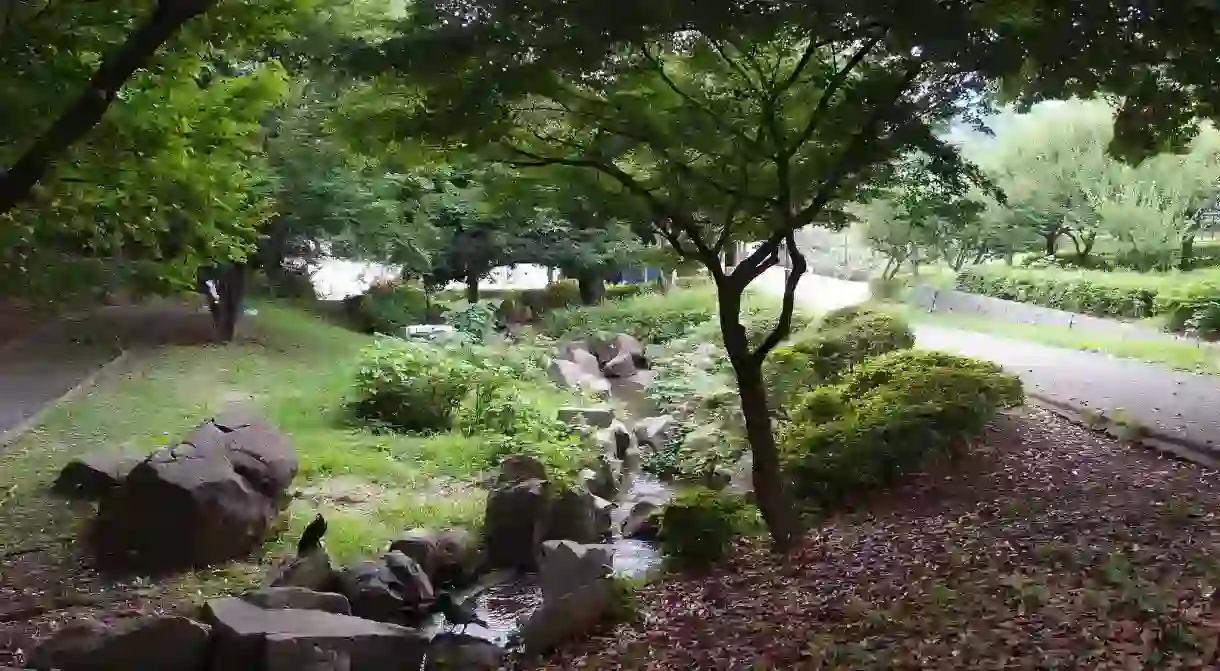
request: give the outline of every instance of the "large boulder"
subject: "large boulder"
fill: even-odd
[[[621,533],[624,538],[654,541],[659,533],[660,519],[664,509],[651,501],[638,501],[633,505],[622,523]]]
[[[621,461],[614,457],[604,453],[598,455],[590,464],[590,466],[579,473],[578,481],[594,495],[609,500],[613,500],[617,497],[622,484],[623,471]]]
[[[567,540],[554,540],[543,543],[542,561],[539,572],[543,592],[544,602],[552,602],[587,585],[606,579],[612,572],[614,549],[611,545],[583,544]]]
[[[552,499],[552,489],[548,480],[530,479],[525,481],[500,483],[490,493],[487,500],[483,531],[483,544],[488,567],[532,570],[537,564],[537,550],[546,530]]]
[[[609,399],[611,394],[611,386],[609,381],[600,375],[585,375],[578,379],[578,389],[596,399],[603,400]]]
[[[341,650],[327,650],[309,642],[302,642],[291,636],[273,634],[266,637],[263,671],[352,671],[351,655]]]
[[[315,610],[267,610],[236,598],[213,600],[205,605],[203,619],[213,627],[214,643],[212,670],[217,671],[269,668],[290,669],[292,661],[306,660],[317,655],[315,650],[341,654],[350,660],[350,671],[395,671],[421,668],[428,645],[427,637],[415,630],[391,624]]]
[[[648,360],[645,347],[635,338],[629,334],[619,333],[613,339],[610,344],[611,351],[614,359],[624,355],[631,360],[635,368],[648,368]]]
[[[610,611],[613,600],[613,592],[610,580],[603,579],[585,585],[561,597],[548,600],[530,616],[522,628],[520,639],[525,655],[539,655],[551,651],[565,642],[588,632],[600,624]]]
[[[239,597],[250,603],[265,609],[286,609],[319,610],[336,614],[349,615],[351,611],[350,602],[343,594],[328,592],[318,592],[300,587],[269,587],[245,593]]]
[[[607,428],[599,430],[597,435],[603,454],[610,455],[617,459],[622,460],[630,448],[639,447],[634,433],[622,422],[616,419]]]
[[[607,361],[604,367],[604,373],[606,377],[613,378],[630,378],[636,374],[637,370],[636,360],[627,352],[621,352],[608,361]]]
[[[558,492],[551,507],[543,538],[545,540],[567,539],[580,543],[597,543],[602,537],[598,529],[597,507],[594,495],[582,487],[577,486],[564,488]]]
[[[378,561],[367,561],[346,570],[340,576],[341,591],[351,603],[351,612],[356,616],[384,622],[400,622],[422,613],[435,597],[430,580],[417,563],[400,552],[388,552]]]
[[[464,585],[474,580],[477,574],[479,558],[479,549],[478,538],[468,530],[460,528],[449,528],[441,531],[437,537],[437,549],[436,574],[434,578],[434,585]]]
[[[224,453],[209,446],[198,447],[188,442],[156,452],[133,469],[122,486],[102,500],[91,538],[100,564],[152,570],[167,570],[220,563],[248,554],[263,543],[276,510],[274,503],[234,469],[234,465]]]
[[[569,389],[573,389],[580,388],[581,382],[587,375],[577,363],[568,360],[562,359],[553,359],[547,369],[548,375],[554,384],[562,388]]]
[[[236,471],[248,480],[259,491],[272,500],[282,500],[299,467],[298,456],[286,437],[268,423],[256,417],[237,412],[222,413],[209,423],[221,433],[221,444]]]
[[[601,376],[601,366],[597,358],[587,350],[570,347],[567,358],[578,365],[582,373],[586,375]]]
[[[517,454],[506,457],[501,461],[495,482],[498,484],[517,483],[532,479],[547,480],[547,474],[545,465],[535,457]]]
[[[471,635],[445,632],[435,636],[428,651],[424,671],[495,671],[500,668],[505,655],[505,649],[491,642]]]
[[[206,662],[210,627],[183,617],[147,616],[120,620],[108,626],[93,620],[81,620],[68,625],[33,650],[27,665],[40,671],[108,671],[122,669],[149,671],[177,671],[201,669]]]
[[[273,569],[265,583],[266,587],[299,587],[315,591],[330,592],[337,587],[338,572],[333,569],[328,553],[322,547],[299,557],[295,556],[289,558]]]
[[[438,555],[438,534],[432,530],[421,528],[417,528],[408,531],[390,544],[390,551],[397,551],[414,560],[430,578],[434,578],[436,574]]]
[[[84,500],[98,500],[122,483],[133,468],[145,459],[146,455],[132,454],[114,450],[104,450],[91,453],[72,459],[61,471],[53,486],[53,490],[57,495]]]
[[[670,434],[677,425],[676,421],[670,414],[642,419],[635,424],[634,431],[636,439],[640,444],[658,448],[663,447]]]

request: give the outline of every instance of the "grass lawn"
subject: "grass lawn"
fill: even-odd
[[[943,313],[931,313],[900,304],[886,304],[886,309],[898,313],[911,322],[990,334],[1070,349],[1106,353],[1114,356],[1167,365],[1175,369],[1198,373],[1220,375],[1220,349],[1210,345],[1199,347],[1189,343],[1156,342],[1125,340],[1115,337],[1110,338],[1059,327],[1045,325],[1015,324],[966,315]]]
[[[330,526],[326,539],[333,558],[342,563],[383,552],[391,539],[413,526],[477,525],[483,513],[484,492],[475,485],[487,461],[481,439],[454,433],[425,437],[382,435],[346,427],[341,406],[353,383],[358,354],[373,338],[339,328],[303,311],[279,305],[260,305],[260,314],[250,322],[252,337],[231,346],[167,347],[132,358],[127,370],[104,379],[95,387],[49,414],[44,423],[0,454],[0,553],[35,550],[0,559],[0,604],[18,603],[34,594],[63,596],[86,591],[102,594],[94,602],[114,604],[106,592],[127,595],[132,590],[155,599],[201,598],[259,582],[269,566],[288,553],[303,528],[318,510],[326,514]],[[290,437],[299,452],[301,466],[293,488],[297,491],[282,532],[268,543],[263,558],[174,577],[161,582],[112,583],[83,569],[76,539],[93,513],[90,506],[70,505],[48,493],[59,470],[71,457],[102,448],[117,447],[147,453],[164,446],[231,403],[256,407]],[[550,387],[537,390],[545,407],[570,403],[571,396]],[[0,606],[0,652],[4,649],[5,608]]]

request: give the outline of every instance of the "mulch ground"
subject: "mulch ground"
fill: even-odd
[[[669,577],[642,590],[643,619],[564,649],[529,668],[610,669],[1195,669],[1220,668],[1220,480],[1217,473],[1115,442],[1036,409],[998,419],[969,463],[955,471],[923,475],[885,499],[817,528],[791,557],[776,558],[760,543],[743,542],[728,563],[710,574]]]

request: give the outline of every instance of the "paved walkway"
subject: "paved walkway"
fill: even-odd
[[[196,344],[209,342],[211,338],[210,320],[207,315],[177,303],[167,302],[148,305],[101,308],[86,316],[74,320],[51,323],[20,341],[0,347],[0,448],[7,444],[43,409],[86,381],[125,349],[143,349],[175,344]]]
[[[1157,365],[1095,353],[1059,348],[973,332],[918,324],[915,328],[918,347],[942,351],[994,361],[1023,379],[1027,392],[1068,407],[1101,411],[1109,415],[1121,409],[1129,419],[1166,437],[1197,446],[1211,446],[1220,454],[1220,378],[1179,372]],[[798,304],[823,311],[861,302],[868,297],[867,284],[819,276],[806,276],[798,287]],[[772,271],[758,280],[760,288],[771,293],[783,293],[783,271]]]

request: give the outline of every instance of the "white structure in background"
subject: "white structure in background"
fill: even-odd
[[[313,283],[318,296],[325,300],[336,300],[364,292],[374,282],[395,278],[398,274],[398,268],[381,264],[335,259],[328,259],[319,263],[312,275]],[[544,287],[547,283],[547,271],[545,267],[529,264],[523,264],[518,266],[497,268],[480,284],[483,289],[530,289]],[[461,289],[463,284],[456,282],[448,286]]]

